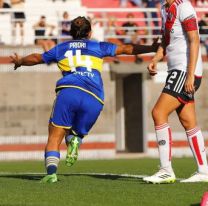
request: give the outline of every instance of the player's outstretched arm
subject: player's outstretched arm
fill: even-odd
[[[128,44],[118,45],[116,51],[116,55],[125,54],[130,55],[134,55],[146,53],[156,52],[160,44],[158,42],[159,37],[158,39],[157,37],[156,41],[155,39],[152,45],[144,45],[134,44],[136,45]]]
[[[42,54],[36,53],[34,53],[24,57],[20,57],[19,55],[15,53],[14,55],[10,56],[11,60],[11,63],[14,63],[14,69],[15,71],[18,67],[25,66],[31,66],[44,63],[43,59],[42,58]]]

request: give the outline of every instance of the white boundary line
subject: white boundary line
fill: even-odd
[[[58,175],[66,175],[68,176],[73,175],[71,176],[75,175],[79,175],[94,176],[99,176],[103,177],[105,176],[118,177],[123,178],[121,177],[128,178],[141,179],[149,175],[142,175],[126,174],[127,173],[123,174],[107,173],[58,173]],[[0,172],[0,178],[6,176],[18,175],[16,176],[21,175],[46,175],[46,173],[25,173],[27,172],[20,173],[16,172],[18,173],[2,172]],[[183,180],[183,178],[177,178],[178,182],[180,180]]]

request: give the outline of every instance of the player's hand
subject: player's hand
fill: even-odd
[[[184,86],[186,92],[189,93],[194,93],[195,91],[194,82],[195,78],[194,75],[187,74],[186,80]]]
[[[14,70],[15,70],[19,67],[21,67],[22,63],[22,59],[21,58],[18,54],[14,53],[14,55],[10,56],[11,60],[11,63],[14,63]]]
[[[156,52],[157,51],[159,46],[160,46],[160,43],[158,43],[159,39],[159,37],[155,38],[152,44],[153,50]]]
[[[148,69],[150,75],[153,76],[157,74],[157,63],[154,61],[153,61],[148,65],[147,69]]]

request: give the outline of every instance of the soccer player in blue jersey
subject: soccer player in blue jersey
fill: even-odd
[[[89,21],[84,17],[79,16],[71,22],[71,33],[73,40],[59,44],[47,52],[40,54],[35,53],[24,57],[20,57],[16,54],[11,56],[11,60],[14,64],[14,69],[23,66],[30,66],[44,63],[49,64],[53,62],[56,62],[63,75],[61,79],[57,81],[56,88],[57,96],[53,108],[49,122],[49,130],[48,141],[45,150],[45,162],[47,174],[42,180],[42,182],[57,182],[57,177],[56,173],[60,157],[59,147],[64,137],[68,147],[67,151],[66,162],[67,166],[72,166],[78,158],[78,149],[82,141],[83,137],[87,135],[89,131],[95,123],[103,108],[104,98],[103,85],[101,75],[103,60],[104,57],[109,56],[113,56],[121,54],[135,55],[143,53],[155,52],[159,46],[156,41],[151,45],[147,46],[143,45],[118,45],[106,42],[99,42],[90,40],[91,32],[91,26]]]

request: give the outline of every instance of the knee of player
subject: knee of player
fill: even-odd
[[[161,113],[160,109],[159,109],[155,107],[152,109],[152,116],[153,120],[156,120],[160,117]]]
[[[186,117],[188,118],[179,117],[181,123],[185,130],[188,130],[193,128],[196,127],[196,121],[194,119],[190,118]]]
[[[152,117],[155,122],[162,122],[168,118],[168,114],[166,113],[167,112],[162,110],[162,109],[155,107],[154,107],[152,111]]]

